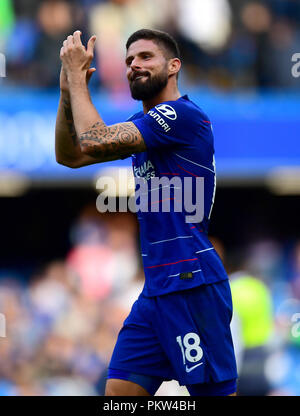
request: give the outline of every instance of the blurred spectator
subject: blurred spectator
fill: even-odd
[[[68,265],[77,273],[79,279],[80,289],[85,296],[97,299],[106,297],[110,294],[120,291],[129,284],[137,272],[137,264],[136,241],[135,237],[136,229],[136,221],[130,213],[126,213],[115,215],[111,214],[103,217],[105,220],[101,221],[95,207],[87,207],[80,220],[74,227],[72,236],[76,235],[75,245],[69,254],[67,261]]]
[[[39,38],[34,59],[35,72],[39,79],[39,86],[56,87],[59,79],[60,64],[60,59],[59,55],[60,49],[64,40],[77,29],[82,29],[83,34],[86,32],[85,28],[82,28],[80,10],[75,3],[71,3],[65,0],[44,0],[39,7],[37,11],[37,21],[40,32]]]
[[[267,43],[268,31],[270,30],[272,18],[270,10],[262,3],[250,1],[245,3],[242,7],[238,8],[236,19],[237,19],[229,46],[228,51],[228,68],[230,72],[236,76],[234,82],[235,86],[244,85],[248,86],[253,85],[265,86],[268,76],[264,67],[264,56]]]
[[[19,83],[44,87],[57,87],[59,78],[60,64],[59,52],[63,41],[66,37],[76,29],[81,29],[84,34],[83,41],[87,35],[87,31],[84,25],[84,17],[82,9],[78,6],[76,2],[71,2],[67,0],[44,0],[38,1],[22,2],[23,7],[16,2],[17,19],[11,34],[7,42],[6,50],[9,72],[8,83],[15,79]]]
[[[288,87],[293,87],[297,88],[299,85],[298,79],[291,76],[291,70],[290,66],[291,56],[298,51],[300,42],[300,31],[295,22],[285,18],[280,18],[273,22],[268,38],[268,42],[265,49],[264,60],[263,64],[267,75],[266,84],[267,86]]]
[[[258,254],[258,250],[244,250],[239,249],[231,251],[230,255],[226,252],[223,244],[218,238],[210,238],[213,245],[220,256],[227,270],[230,274],[230,283],[232,295],[233,307],[233,315],[231,326],[233,341],[235,349],[238,371],[238,395],[253,396],[264,396],[269,394],[272,389],[272,385],[265,373],[265,369],[267,361],[274,348],[271,348],[275,329],[274,324],[274,309],[271,289],[260,279],[248,273],[244,268],[247,265],[255,263],[253,252]],[[274,244],[267,246],[270,253],[266,258],[256,258],[262,271],[268,270],[270,259],[276,257],[278,247]],[[254,247],[259,244],[255,243]]]
[[[125,71],[125,45],[128,38],[133,32],[143,27],[156,27],[163,24],[164,17],[168,10],[169,0],[163,2],[156,0],[110,0],[110,1],[95,5],[90,10],[90,27],[92,32],[97,35],[96,49],[98,58],[97,65],[103,86],[114,94],[118,94],[128,90],[128,88]]]
[[[239,364],[240,367],[238,385],[238,395],[249,396],[266,396],[271,390],[271,386],[264,372],[265,364],[269,354],[268,346],[273,332],[273,310],[271,294],[267,286],[260,280],[255,277],[249,275],[245,272],[240,271],[230,275],[233,301],[233,307],[240,324],[240,335],[242,339],[243,347],[243,353],[242,360]]]
[[[178,26],[180,29],[182,34],[191,39],[207,51],[219,51],[225,44],[231,31],[231,11],[230,6],[227,0],[203,0],[200,2],[196,0],[184,0],[186,1],[177,0],[178,16]]]

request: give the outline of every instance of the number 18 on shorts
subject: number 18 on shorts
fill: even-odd
[[[196,368],[202,365],[201,359],[203,358],[203,351],[200,345],[200,338],[198,334],[191,332],[186,334],[183,338],[180,335],[176,337],[176,340],[179,345],[182,354],[183,364],[187,373],[191,372]]]

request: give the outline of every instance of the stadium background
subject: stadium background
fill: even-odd
[[[65,36],[80,28],[85,42],[92,33],[97,35],[95,63],[97,70],[91,81],[92,99],[107,124],[124,120],[140,107],[130,99],[124,72],[124,45],[128,36],[138,28],[149,27],[167,30],[177,39],[182,50],[184,66],[180,79],[180,91],[187,94],[209,114],[215,131],[218,184],[210,234],[231,276],[235,306],[233,332],[242,380],[241,394],[300,395],[300,332],[298,323],[300,310],[300,169],[300,79],[292,76],[292,55],[300,52],[300,2],[296,0],[85,0],[80,1],[52,0],[0,0],[0,50],[6,57],[6,77],[0,78],[0,311],[6,319],[6,337],[0,337],[0,395],[102,395],[107,365],[120,327],[144,283],[139,253],[136,220],[130,213],[99,214],[96,209],[96,179],[120,169],[130,170],[130,160],[73,170],[57,165],[54,154],[54,126],[59,94],[59,48]],[[158,394],[187,394],[175,383],[165,383]],[[119,189],[119,197],[126,197],[126,190]]]

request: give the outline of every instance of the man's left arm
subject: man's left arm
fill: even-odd
[[[74,124],[82,153],[95,157],[99,162],[103,162],[127,157],[133,153],[142,152],[146,150],[146,145],[140,132],[133,122],[126,122],[108,126],[104,122],[96,109],[92,103],[86,81],[86,74],[93,56],[94,43],[96,38],[92,37],[88,42],[87,49],[82,45],[80,37],[80,32],[76,31],[64,44],[61,50],[60,56],[67,73],[71,102]]]

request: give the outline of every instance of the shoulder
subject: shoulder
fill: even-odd
[[[149,110],[147,114],[139,113],[129,120],[133,122],[140,131],[145,141],[148,148],[156,146],[195,145],[199,145],[199,139],[204,140],[211,144],[213,141],[210,122],[204,112],[186,96],[184,96],[175,101],[165,101],[158,104]]]
[[[200,107],[189,99],[187,95],[185,95],[175,101],[167,101],[157,105],[149,111],[156,111],[163,117],[167,119],[172,121],[183,122],[183,123],[188,122],[192,124],[197,124],[205,121],[210,123],[208,117]]]
[[[179,100],[179,104],[180,104],[182,109],[187,111],[190,116],[194,117],[198,120],[203,121],[201,120],[210,121],[207,115],[203,110],[203,109],[196,104],[196,103],[189,99],[187,95],[185,95]]]
[[[139,111],[141,112],[138,112],[134,114],[129,117],[128,117],[126,121],[128,122],[142,118],[144,115],[143,111]]]

